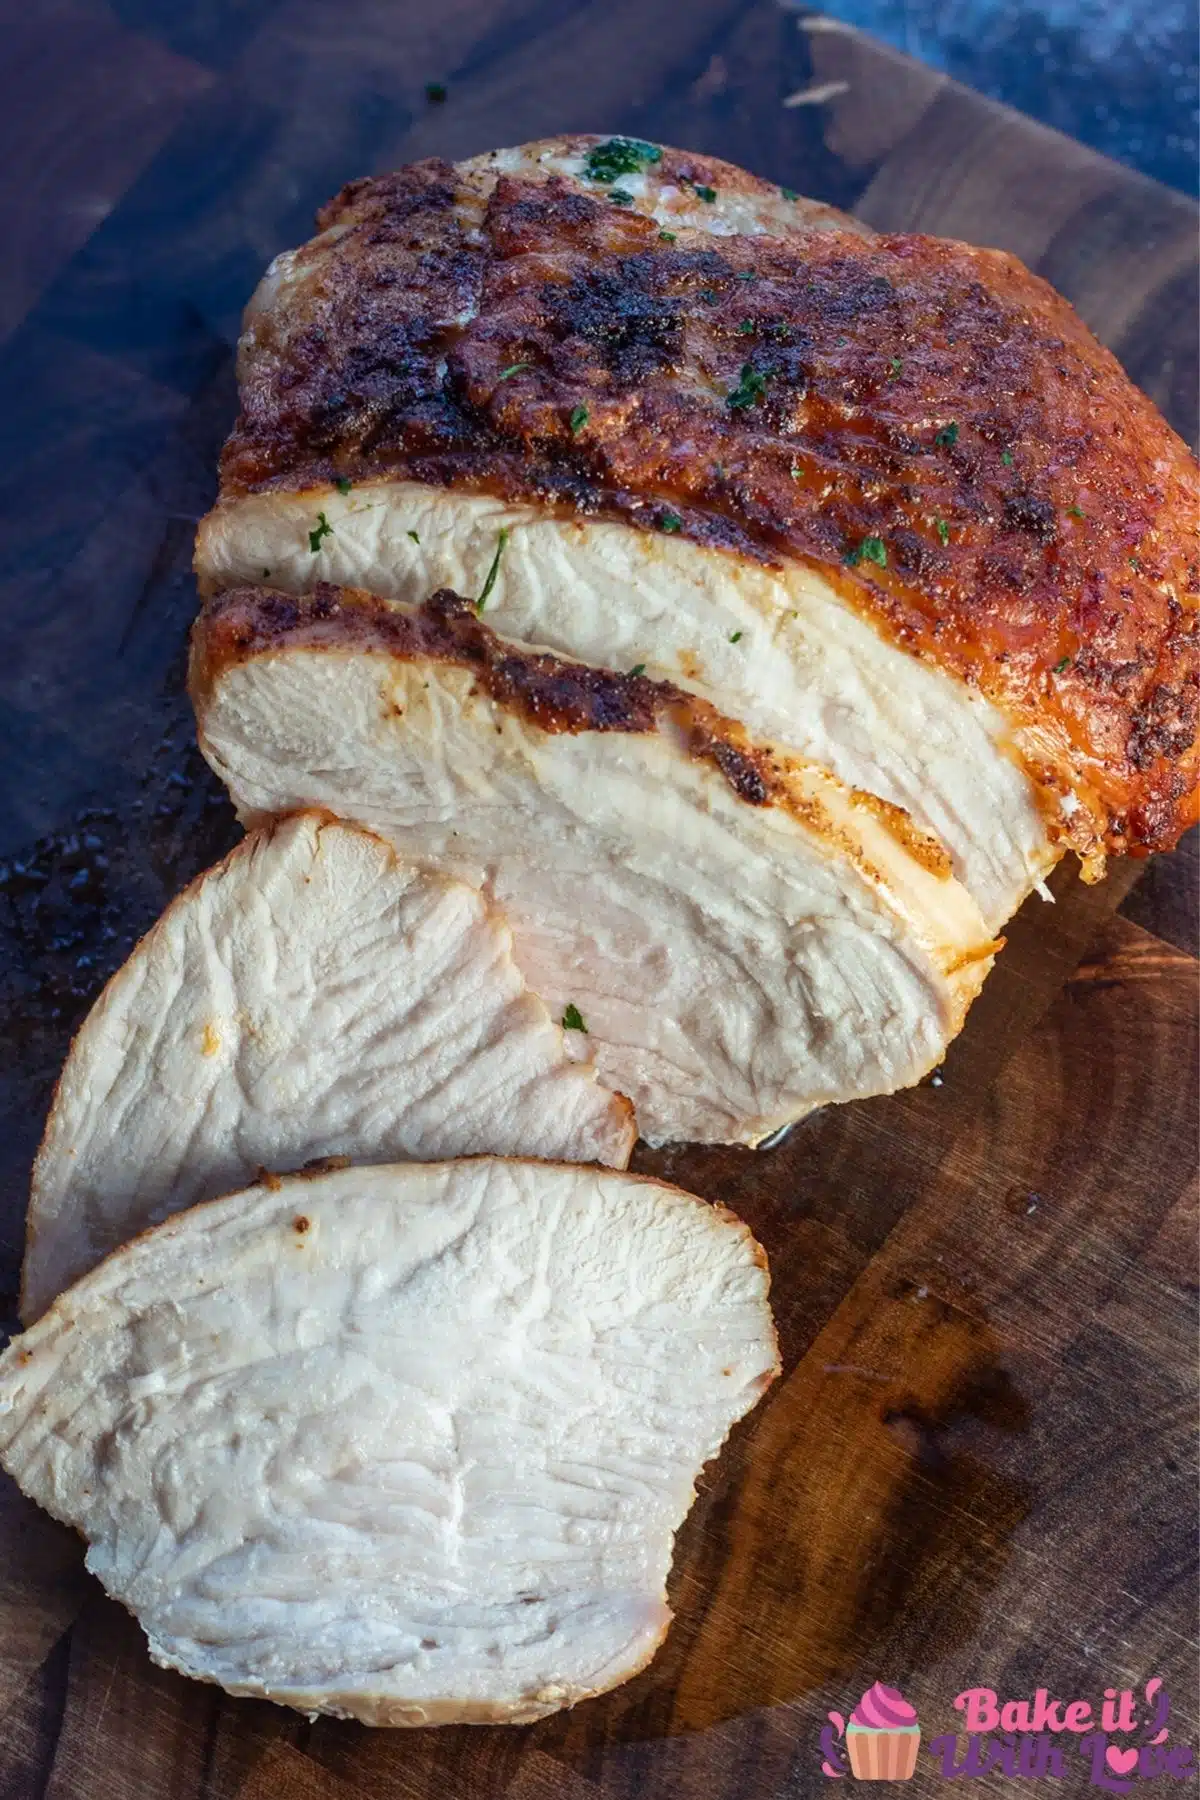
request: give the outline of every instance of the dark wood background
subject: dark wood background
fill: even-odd
[[[954,1725],[953,1696],[968,1684],[1087,1697],[1162,1675],[1175,1697],[1174,1739],[1195,1743],[1197,865],[1194,842],[1134,883],[1131,866],[1090,892],[1060,871],[1058,906],[1029,905],[938,1086],[820,1115],[771,1153],[683,1152],[639,1160],[742,1212],[771,1253],[785,1377],[710,1473],[678,1547],[672,1637],[652,1669],[612,1696],[524,1730],[381,1733],[238,1701],[152,1668],[135,1625],[83,1574],[76,1540],[0,1487],[0,1800],[734,1800],[790,1800],[823,1792],[817,1731],[876,1678],[904,1687],[931,1736]],[[212,499],[214,458],[235,406],[231,351],[240,309],[269,256],[308,235],[313,207],[349,177],[432,152],[455,156],[564,129],[626,130],[720,154],[891,228],[935,231],[1010,247],[1062,288],[1187,438],[1196,439],[1196,209],[1188,202],[840,27],[769,0],[439,0],[49,0],[9,3],[0,76],[0,352],[7,403],[0,602],[0,1275],[11,1325],[28,1166],[55,1073],[82,1011],[168,896],[234,840],[232,814],[195,753],[182,686],[194,521]],[[924,1767],[907,1792],[935,1790]]]

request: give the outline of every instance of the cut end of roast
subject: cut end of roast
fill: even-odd
[[[710,705],[672,685],[530,652],[496,636],[469,601],[444,593],[416,610],[389,605],[367,594],[324,588],[307,597],[244,588],[210,601],[194,632],[192,681],[202,748],[248,822],[302,806],[322,806],[371,827],[410,858],[486,889],[511,925],[516,964],[555,1018],[577,1019],[606,1085],[630,1099],[647,1141],[756,1141],[817,1106],[909,1085],[939,1061],[988,969],[996,942],[941,851],[899,811],[754,738]]]

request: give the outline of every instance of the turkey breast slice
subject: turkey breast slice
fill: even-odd
[[[253,834],[174,901],[109,984],[75,1039],[56,1092],[33,1174],[21,1316],[35,1319],[60,1291],[110,1251],[167,1214],[241,1186],[261,1168],[290,1169],[329,1155],[378,1162],[490,1152],[625,1165],[636,1137],[629,1103],[598,1086],[593,1068],[527,989],[512,959],[510,932],[478,892],[460,881],[401,862],[384,840],[309,812]]]
[[[155,1662],[238,1693],[382,1725],[532,1720],[618,1684],[650,1661],[671,1620],[665,1590],[674,1534],[693,1501],[697,1474],[779,1371],[764,1255],[734,1216],[662,1183],[596,1169],[485,1159],[351,1169],[270,1181],[180,1214],[114,1254],[67,1292],[0,1359],[0,1460],[28,1495],[88,1539],[87,1566],[141,1621]]]
[[[799,563],[773,568],[672,535],[653,535],[604,520],[569,520],[489,496],[380,477],[343,494],[332,487],[295,493],[275,490],[220,505],[199,528],[198,569],[210,590],[258,580],[299,595],[323,581],[359,587],[386,598],[413,605],[443,586],[467,595],[481,593],[504,532],[504,549],[487,604],[488,620],[507,638],[611,669],[641,668],[704,696],[759,735],[906,810],[944,845],[992,931],[998,928],[1061,857],[1003,715],[979,693],[886,640],[813,569]]]
[[[249,306],[239,352],[241,411],[222,458],[220,501],[199,532],[196,569],[207,592],[254,580],[300,592],[329,579],[415,604],[442,584],[479,594],[501,529],[512,534],[492,605],[505,635],[609,668],[638,666],[692,689],[759,734],[902,807],[943,841],[993,929],[1070,845],[1096,876],[1108,851],[1168,849],[1197,811],[1197,472],[1193,457],[1062,298],[1007,254],[914,235],[879,235],[730,165],[664,145],[578,135],[528,144],[453,164],[434,158],[349,186],[318,214],[319,236],[274,261]]]
[[[194,630],[191,684],[203,751],[249,822],[303,805],[324,806],[384,834],[406,855],[483,886],[510,922],[517,964],[556,1018],[587,1032],[602,1081],[632,1099],[642,1136],[651,1141],[757,1141],[816,1106],[911,1084],[940,1059],[989,967],[995,944],[942,851],[893,808],[748,738],[741,728],[681,689],[522,651],[496,637],[468,602],[447,593],[410,612],[364,594],[324,588],[304,599],[245,588],[210,602]]]

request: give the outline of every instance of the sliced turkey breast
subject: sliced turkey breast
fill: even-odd
[[[665,1591],[674,1534],[693,1502],[695,1477],[779,1370],[763,1252],[734,1216],[659,1182],[583,1168],[481,1159],[356,1169],[272,1181],[181,1214],[106,1259],[0,1357],[0,1461],[32,1498],[85,1535],[88,1567],[141,1621],[155,1662],[233,1691],[385,1726],[534,1719],[619,1684],[650,1661],[671,1619]]]
[[[488,607],[504,635],[606,667],[643,666],[702,695],[761,735],[902,807],[942,840],[993,929],[1070,844],[1097,875],[1107,851],[1167,849],[1196,813],[1197,480],[1193,458],[1063,300],[1009,255],[921,237],[877,236],[725,164],[633,140],[575,136],[451,164],[433,160],[349,187],[320,215],[317,239],[276,259],[249,307],[240,353],[242,411],[223,458],[220,502],[199,531],[196,566],[206,592],[257,580],[300,593],[327,579],[414,604],[442,584],[479,594],[504,531],[509,534]]]
[[[626,1165],[635,1136],[629,1103],[599,1087],[592,1067],[525,986],[512,958],[510,932],[477,891],[456,880],[402,863],[380,838],[310,812],[253,835],[176,899],[106,988],[75,1040],[56,1092],[32,1180],[21,1316],[35,1319],[56,1294],[110,1251],[167,1214],[241,1186],[261,1168],[289,1169],[328,1155],[375,1162],[493,1152]]]
[[[324,806],[386,835],[404,854],[482,886],[510,922],[517,965],[554,1015],[588,1036],[602,1081],[632,1099],[642,1135],[651,1141],[756,1141],[816,1106],[911,1084],[940,1059],[989,967],[994,944],[942,851],[893,808],[750,739],[739,727],[679,688],[529,653],[499,640],[464,599],[445,593],[413,612],[360,593],[323,588],[303,599],[243,588],[210,602],[194,630],[191,684],[203,750],[249,823],[301,806]]]

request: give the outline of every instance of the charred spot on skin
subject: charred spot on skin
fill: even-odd
[[[1029,535],[1043,543],[1050,543],[1058,534],[1058,521],[1055,508],[1050,501],[1029,493],[1020,493],[1008,497],[1004,503],[1004,522],[1007,529]]]
[[[293,1220],[293,1228],[297,1234],[302,1236],[307,1233],[310,1229],[311,1222],[307,1216],[303,1215],[297,1215]]]

